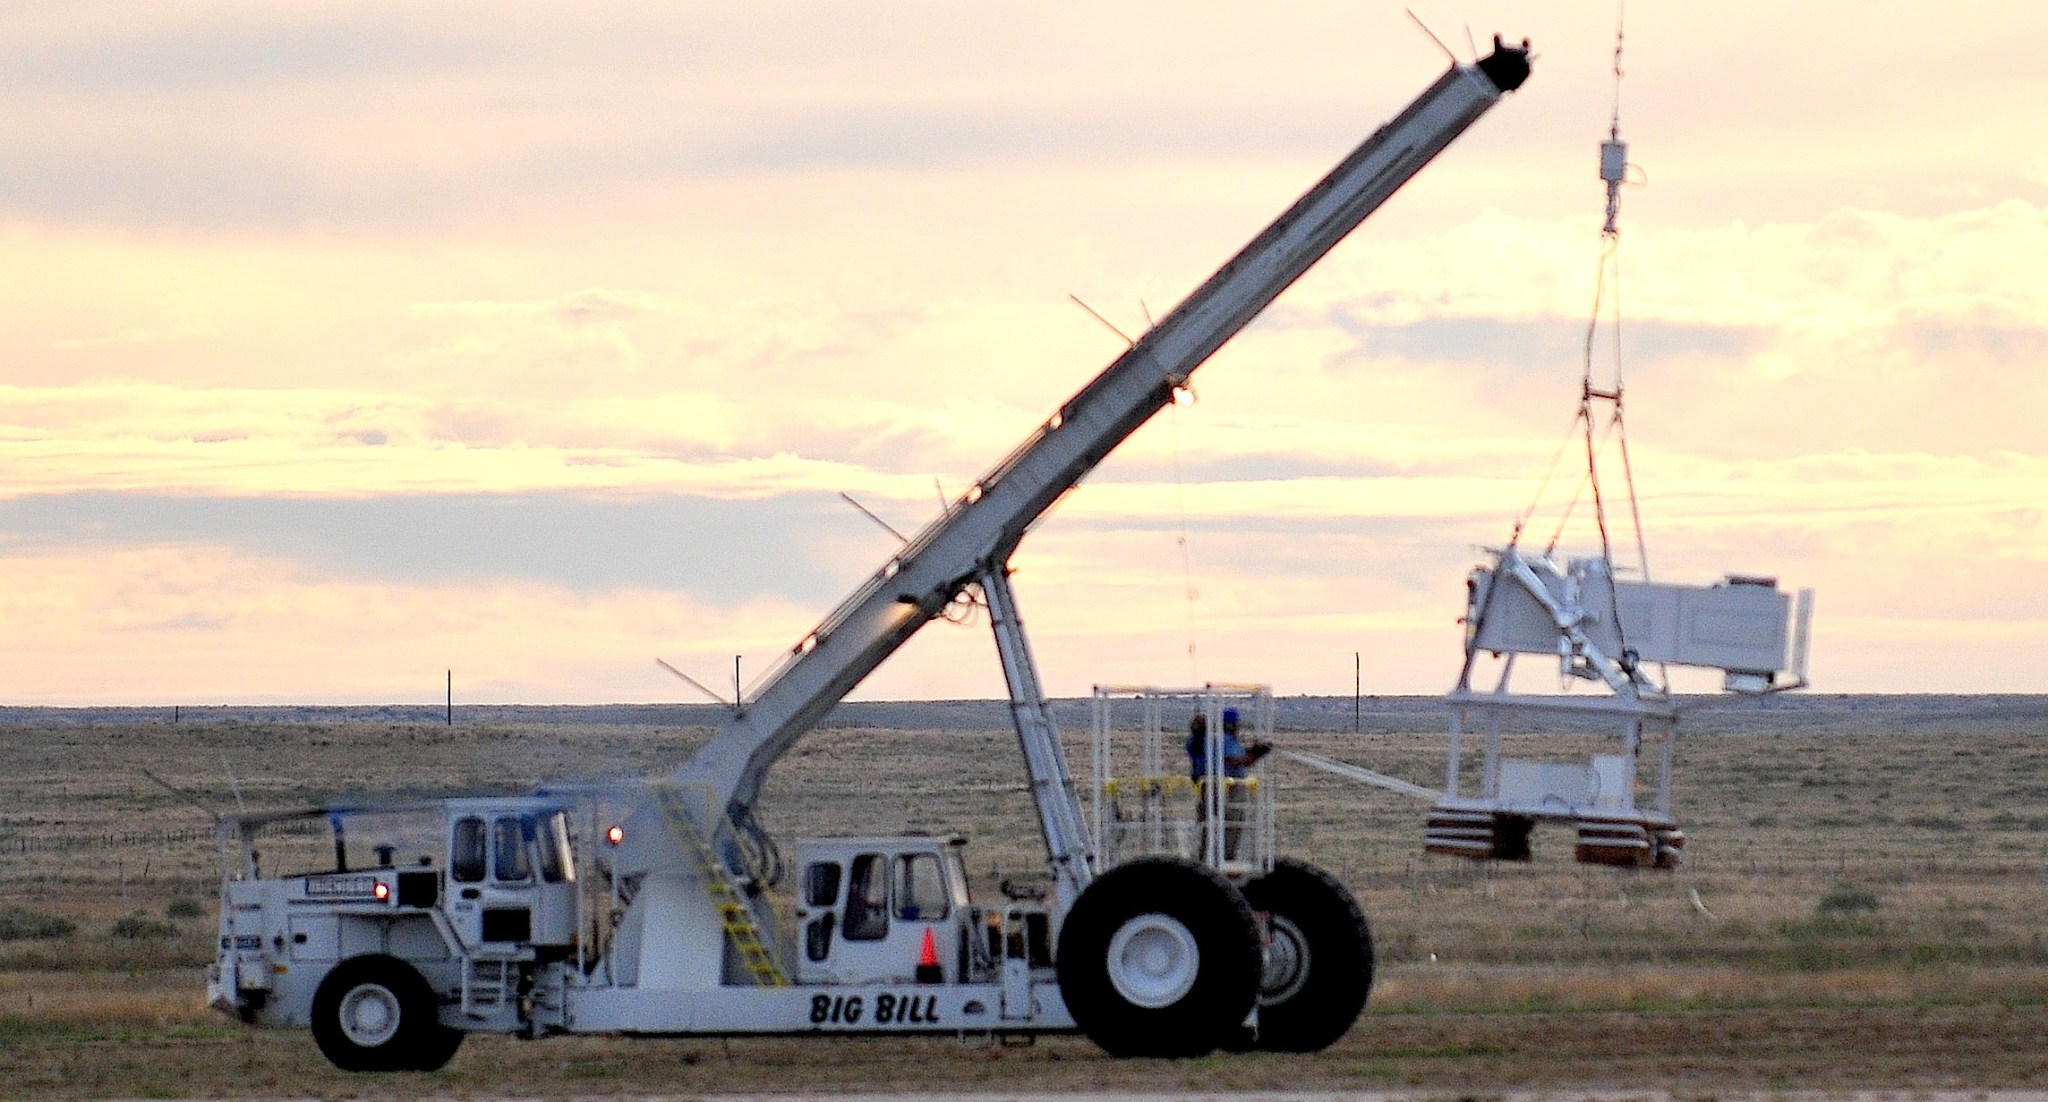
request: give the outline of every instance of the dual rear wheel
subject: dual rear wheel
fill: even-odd
[[[1211,868],[1181,859],[1153,858],[1121,865],[1095,880],[1070,910],[1061,932],[1056,964],[1063,997],[1080,1030],[1112,1056],[1181,1058],[1200,1056],[1219,1048],[1319,1051],[1341,1037],[1361,1012],[1371,983],[1372,950],[1364,916],[1343,886],[1318,868],[1285,860],[1241,890]],[[1256,1038],[1244,1026],[1255,1005],[1259,1010]]]
[[[1258,993],[1262,962],[1255,918],[1242,893],[1211,868],[1181,859],[1153,858],[1126,863],[1093,880],[1068,913],[1060,933],[1056,964],[1062,996],[1081,1031],[1111,1055],[1121,1057],[1195,1057],[1214,1050],[1248,1017]]]
[[[1342,1037],[1363,1011],[1373,978],[1373,952],[1369,924],[1353,896],[1329,873],[1302,862],[1281,857],[1269,874],[1247,882],[1243,892],[1252,907],[1267,917],[1268,938],[1259,996],[1259,1021],[1256,1048],[1292,1052],[1319,1052]]]

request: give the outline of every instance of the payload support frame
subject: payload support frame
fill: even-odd
[[[1677,865],[1686,838],[1670,812],[1673,758],[1681,707],[1665,684],[1649,677],[1649,666],[1720,669],[1724,690],[1748,698],[1805,687],[1813,591],[1780,592],[1775,579],[1734,574],[1705,587],[1617,579],[1605,557],[1575,558],[1564,564],[1509,546],[1469,577],[1464,665],[1449,702],[1453,709],[1444,793],[1432,811],[1424,834],[1428,851],[1477,859],[1528,860],[1530,832],[1539,821],[1571,823],[1577,830],[1576,859],[1584,863],[1669,869]],[[1505,759],[1500,751],[1503,731],[1541,716],[1619,729],[1620,753],[1596,755],[1587,764]],[[1509,687],[1517,655],[1545,654],[1556,658],[1566,686],[1582,680],[1600,683],[1608,692],[1597,697],[1512,692]],[[1483,717],[1484,744],[1478,794],[1465,795],[1462,772],[1465,732],[1474,712]],[[1471,679],[1484,655],[1502,658],[1499,679],[1492,691],[1474,692]],[[1645,750],[1656,753],[1651,806],[1637,805],[1638,771]]]

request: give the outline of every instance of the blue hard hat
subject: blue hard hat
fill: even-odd
[[[1228,708],[1223,712],[1222,719],[1226,725],[1234,725],[1239,723],[1240,718],[1238,710],[1234,708]]]

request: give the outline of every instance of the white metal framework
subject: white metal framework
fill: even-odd
[[[1169,856],[1197,861],[1233,876],[1261,875],[1272,870],[1274,855],[1274,787],[1254,765],[1232,769],[1225,753],[1225,715],[1238,715],[1237,739],[1245,748],[1272,745],[1275,708],[1268,686],[1211,684],[1191,689],[1097,685],[1091,697],[1091,820],[1097,843],[1097,872],[1144,857]],[[1200,769],[1193,767],[1198,742]]]
[[[1705,587],[1617,580],[1606,557],[1575,558],[1564,565],[1508,547],[1470,577],[1464,662],[1449,701],[1453,708],[1450,749],[1442,797],[1430,815],[1424,838],[1429,851],[1473,858],[1528,859],[1530,829],[1539,821],[1569,822],[1577,828],[1576,858],[1585,863],[1675,868],[1686,838],[1671,815],[1671,776],[1680,707],[1667,686],[1649,676],[1648,667],[1672,665],[1720,669],[1725,689],[1749,696],[1804,687],[1812,592],[1802,589],[1795,604],[1771,579],[1735,576]],[[1619,753],[1596,754],[1587,764],[1502,758],[1503,731],[1534,717],[1561,717],[1615,734]],[[1565,684],[1591,682],[1607,690],[1598,696],[1515,693],[1510,684],[1518,655],[1554,657]],[[1467,724],[1476,715],[1483,721],[1484,747],[1477,794],[1467,794],[1461,770]],[[1471,682],[1480,659],[1489,654],[1500,658],[1499,679],[1491,691],[1475,691]],[[1639,761],[1646,751],[1655,753],[1655,774],[1649,806],[1638,805]]]

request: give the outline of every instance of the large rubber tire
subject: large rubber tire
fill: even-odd
[[[1257,994],[1262,965],[1257,922],[1245,898],[1228,880],[1207,867],[1176,858],[1145,858],[1118,867],[1093,881],[1067,914],[1059,937],[1056,968],[1063,999],[1080,1030],[1113,1057],[1190,1058],[1210,1053],[1248,1018]]]
[[[355,1072],[432,1070],[446,1064],[460,1043],[461,1032],[441,1026],[434,992],[415,969],[395,957],[378,955],[353,958],[335,967],[317,988],[312,1006],[312,1032],[321,1052],[340,1070]]]
[[[1341,883],[1320,868],[1281,857],[1270,873],[1247,883],[1243,891],[1252,908],[1266,915],[1269,940],[1260,988],[1257,1047],[1270,1051],[1317,1052],[1327,1047],[1344,1035],[1362,1012],[1370,992],[1374,961],[1369,923],[1355,899]]]
[[[452,1060],[467,1034],[463,1031],[442,1025],[437,1022],[418,1043],[405,1069],[427,1072],[440,1070]]]

